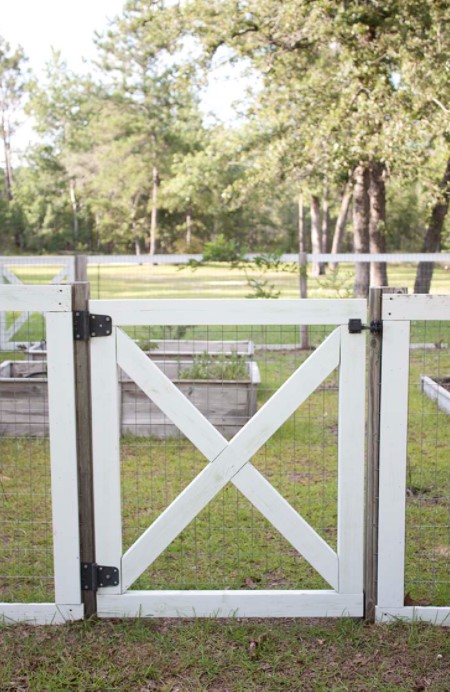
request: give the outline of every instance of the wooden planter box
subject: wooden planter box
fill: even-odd
[[[186,396],[227,439],[231,438],[251,417],[256,411],[257,388],[260,382],[259,368],[254,361],[246,361],[248,376],[245,380],[224,380],[180,379],[179,373],[192,365],[192,360],[154,361]],[[122,432],[139,436],[148,436],[160,438],[175,437],[179,434],[177,429],[172,423],[126,374],[121,371],[120,375],[121,413],[122,417],[121,426]]]
[[[206,352],[209,355],[230,356],[235,354],[247,360],[252,360],[254,353],[254,344],[251,340],[234,341],[161,340],[156,340],[151,342],[154,347],[146,353],[154,360],[179,359],[190,359],[197,355],[201,355]],[[40,361],[45,360],[47,356],[46,345],[45,340],[34,344],[25,351],[27,360],[36,360]]]
[[[421,389],[429,398],[437,403],[438,407],[450,415],[450,377],[435,379],[425,375],[421,375],[420,379],[421,383]]]
[[[46,361],[27,362],[23,361],[5,361],[0,366],[0,435],[23,436],[41,436],[48,435],[49,430],[48,423],[47,367]]]
[[[159,360],[157,364],[202,413],[228,438],[232,437],[249,419],[256,411],[256,396],[260,377],[257,363],[246,360],[247,380],[191,380],[179,378],[180,372],[192,365],[192,360]],[[47,361],[6,361],[0,365],[0,435],[27,436],[40,436],[48,434]],[[177,429],[126,374],[120,370],[119,375],[120,393],[121,433],[160,438],[175,437],[179,434]]]

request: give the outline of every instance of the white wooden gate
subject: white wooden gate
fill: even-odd
[[[97,603],[99,617],[143,616],[363,616],[363,507],[365,420],[365,334],[349,334],[348,323],[349,318],[365,320],[367,303],[363,300],[112,300],[90,301],[90,312],[112,317],[112,336],[91,339],[92,399],[96,552],[98,565],[117,566],[120,573],[119,585],[99,589]],[[135,325],[238,325],[334,325],[335,329],[236,435],[228,442],[127,335],[120,327]],[[330,590],[176,590],[142,591],[129,589],[138,578],[230,480],[330,585]],[[205,468],[123,554],[122,539],[119,437],[120,430],[117,371],[119,365],[206,458]],[[252,456],[335,368],[339,368],[338,493],[338,537],[336,553],[251,463]]]
[[[0,622],[7,624],[13,622],[27,622],[33,624],[56,624],[83,617],[84,609],[81,600],[78,507],[75,402],[75,387],[71,290],[71,286],[34,286],[13,285],[0,287],[0,312],[40,312],[45,315],[48,352],[48,391],[50,442],[54,580],[54,603],[0,603]]]

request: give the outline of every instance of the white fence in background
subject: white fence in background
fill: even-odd
[[[305,253],[306,261],[318,263],[347,263],[351,264],[362,263],[384,262],[398,264],[406,263],[433,262],[444,264],[450,264],[450,253],[397,253],[369,254],[343,253],[337,254],[323,253],[319,254]],[[88,265],[134,265],[153,264],[158,265],[185,264],[192,260],[197,261],[202,260],[202,254],[181,254],[101,255],[87,255]],[[35,266],[73,264],[73,256],[48,256],[0,256],[0,264],[19,266]],[[298,253],[286,253],[280,256],[281,261],[294,263],[298,262],[299,257]],[[251,260],[263,253],[246,253],[245,258]],[[74,269],[69,270],[72,278]]]
[[[49,282],[44,282],[54,285],[65,283],[72,283],[75,279],[75,258],[72,256],[48,256],[44,257],[0,257],[0,284],[19,285],[23,285],[22,281],[12,269],[12,267],[22,266],[57,267],[58,269],[56,273]],[[27,322],[29,315],[27,312],[22,312],[15,316],[13,322],[8,326],[6,320],[6,312],[2,311],[0,314],[0,350],[14,350],[17,346],[15,338],[21,327]]]
[[[0,621],[4,623],[25,622],[36,624],[55,624],[82,618],[84,611],[81,600],[79,543],[75,404],[75,383],[73,349],[73,334],[71,292],[71,286],[33,286],[12,285],[0,287],[0,309],[5,312],[39,312],[45,315],[48,356],[48,393],[50,437],[51,483],[54,567],[54,603],[0,603]]]

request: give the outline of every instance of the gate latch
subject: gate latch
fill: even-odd
[[[106,315],[91,314],[87,311],[73,311],[73,320],[74,340],[86,341],[90,338],[109,336],[112,332],[112,320],[110,316]]]
[[[119,583],[119,570],[115,567],[99,565],[95,563],[83,562],[81,565],[81,587],[82,591],[96,591],[101,587],[108,587],[117,586]]]
[[[371,334],[382,334],[382,320],[372,320],[369,326],[363,325],[361,319],[357,318],[357,319],[353,318],[349,320],[348,325],[348,329],[350,334],[357,334],[362,332],[362,330],[369,330]]]

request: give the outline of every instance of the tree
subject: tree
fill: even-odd
[[[299,176],[316,186],[328,180],[336,181],[348,170],[355,171],[362,166],[369,174],[358,171],[359,183],[367,186],[362,196],[369,198],[369,211],[356,218],[366,205],[356,204],[354,232],[369,237],[371,251],[384,251],[386,179],[395,172],[412,177],[429,154],[429,140],[435,131],[426,113],[417,111],[415,93],[405,80],[399,85],[395,75],[402,75],[426,47],[432,51],[425,31],[431,20],[441,32],[438,51],[445,45],[443,21],[446,3],[424,0],[389,0],[384,3],[356,0],[334,3],[324,0],[290,0],[280,3],[275,0],[248,0],[241,3],[196,1],[193,5],[197,17],[195,26],[207,49],[212,52],[225,43],[239,55],[247,58],[263,73],[264,85],[261,110],[270,126],[265,129],[272,141],[276,140],[285,157],[288,172],[296,168]],[[386,283],[385,266],[374,266],[372,274],[376,282]],[[355,247],[366,247],[367,243],[356,238]]]
[[[130,126],[116,141],[135,143],[128,150],[135,162],[139,158],[142,163],[139,168],[147,179],[135,175],[135,185],[146,188],[139,193],[139,199],[146,200],[150,226],[148,245],[150,254],[154,254],[157,246],[159,195],[160,184],[169,174],[174,153],[186,153],[193,149],[192,134],[201,129],[201,119],[193,87],[194,71],[181,54],[177,22],[178,10],[176,6],[166,7],[164,2],[149,4],[140,0],[129,0],[125,5],[122,15],[113,22],[104,36],[97,41],[101,56],[101,65],[105,74],[110,77],[109,97],[122,112],[128,114]],[[137,189],[129,198],[135,204]]]
[[[5,197],[9,203],[13,198],[13,170],[11,141],[17,122],[17,112],[23,98],[27,80],[25,65],[26,59],[22,48],[12,49],[9,43],[0,37],[0,136],[2,141],[4,161]]]

